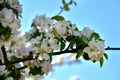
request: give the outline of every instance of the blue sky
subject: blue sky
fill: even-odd
[[[120,0],[76,0],[77,4],[77,6],[71,6],[71,10],[68,12],[64,12],[60,15],[62,15],[67,19],[65,20],[70,20],[74,23],[81,29],[84,27],[88,26],[93,29],[100,34],[103,39],[105,40],[106,46],[116,47],[120,47],[120,6]],[[69,77],[75,75],[79,76],[81,79],[82,80],[120,80],[120,61],[120,51],[106,51],[107,54],[108,52],[109,58],[107,61],[106,60],[102,68],[99,67],[99,64],[93,64],[92,62],[88,62],[83,60],[82,64],[69,65],[65,65],[60,67],[54,67],[54,71],[52,77],[55,77],[56,79],[57,80],[69,80]],[[46,16],[51,17],[54,15],[56,15],[60,10],[60,8],[59,8],[62,4],[61,5],[61,0],[35,0],[28,0],[30,1],[24,0],[20,0],[20,1],[23,5],[23,15],[22,13],[23,18],[21,19],[22,23],[21,21],[22,30],[27,31],[29,30],[32,20],[35,16],[36,15],[46,14]],[[49,80],[48,77],[44,79],[47,80]]]

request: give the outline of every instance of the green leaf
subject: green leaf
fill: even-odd
[[[98,33],[92,33],[90,37],[90,40],[94,39],[93,38],[97,39],[101,38],[100,37]]]
[[[70,4],[74,3],[73,2],[73,0],[70,0],[69,3]]]
[[[0,33],[1,33],[5,31],[5,28],[0,25]]]
[[[85,53],[84,52],[83,57],[85,60],[90,60],[90,59],[87,53]]]
[[[65,4],[66,3],[65,0],[62,0],[62,3]]]
[[[49,53],[50,59],[50,63],[52,60],[53,52]]]
[[[102,67],[104,62],[104,60],[102,56],[99,62],[100,62],[100,67]]]
[[[4,32],[5,30],[5,29],[0,22],[0,33]]]
[[[70,9],[68,4],[64,4],[64,7],[63,7],[65,11],[69,11]]]
[[[29,76],[30,74],[35,75],[39,75],[37,74],[43,75],[44,73],[41,69],[41,67],[37,68],[38,67],[30,67],[30,69]]]
[[[33,34],[30,39],[35,38],[38,36],[42,35],[41,34],[37,28],[36,30]]]
[[[83,45],[83,39],[82,41],[81,37],[77,37],[76,41],[75,41],[77,46],[82,45]]]
[[[17,57],[13,55],[13,56],[10,57],[10,61],[13,61],[17,60]]]
[[[77,4],[74,0],[73,2],[76,7]]]
[[[88,40],[86,38],[82,37],[77,37],[75,40],[77,46],[87,46],[88,42]]]
[[[63,41],[61,41],[60,50],[61,52],[65,47],[65,42]]]
[[[15,80],[19,80],[20,76],[21,76],[20,72],[15,66],[11,66],[11,68],[9,72],[11,72],[7,75],[10,77],[13,77],[14,79]]]
[[[82,41],[86,44],[88,44],[88,42],[87,38],[83,37],[82,36]]]
[[[5,30],[3,36],[4,34],[4,39],[6,40],[10,38],[11,34],[11,30],[8,26]]]
[[[84,54],[83,50],[78,50],[77,52],[76,59],[77,59],[83,55]]]
[[[108,56],[105,52],[104,54],[104,58],[105,56],[106,60],[108,60]]]
[[[55,16],[54,16],[50,19],[56,19],[54,20],[60,21],[64,20],[64,17],[62,16],[57,15]]]

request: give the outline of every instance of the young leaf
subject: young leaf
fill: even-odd
[[[16,56],[11,56],[10,59],[10,61],[14,61],[18,59],[17,58]]]
[[[7,76],[15,78],[13,79],[15,80],[19,80],[20,76],[21,76],[20,72],[15,66],[11,66],[11,68],[9,72],[10,72]]]
[[[66,3],[65,0],[62,0],[62,3],[65,4]]]
[[[76,59],[77,59],[83,55],[84,54],[83,50],[78,50],[77,52]]]
[[[50,59],[50,63],[52,60],[53,52],[49,53]]]
[[[3,28],[1,24],[0,26],[0,33],[4,32],[5,30],[4,26]]]
[[[82,41],[86,44],[88,44],[88,42],[87,38],[83,37],[82,36]]]
[[[7,27],[4,33],[4,36],[5,40],[9,39],[11,35],[11,29]]]
[[[102,56],[99,62],[100,62],[100,67],[102,67],[104,62],[104,60]]]
[[[68,4],[64,4],[64,9],[65,11],[69,11],[70,9]]]
[[[94,32],[94,33],[91,34],[90,39],[91,41],[93,38],[98,39],[100,38],[99,34]]]
[[[83,57],[85,60],[90,60],[90,59],[87,53],[85,53],[84,52]]]
[[[39,75],[37,74],[43,75],[44,73],[43,71],[42,73],[41,67],[37,68],[38,67],[30,67],[30,69],[29,76],[30,74],[35,75]]]
[[[108,56],[105,52],[104,54],[104,58],[105,56],[106,60],[108,60]]]
[[[70,4],[74,3],[73,2],[73,0],[70,0],[69,3]]]
[[[61,41],[60,51],[62,51],[65,47],[65,42]]]
[[[56,19],[54,20],[60,21],[64,20],[64,17],[62,16],[57,15],[55,16],[54,16],[50,19]]]

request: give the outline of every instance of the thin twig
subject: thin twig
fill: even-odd
[[[120,50],[120,48],[112,48],[108,46],[108,47],[104,49],[106,50]]]
[[[59,11],[57,15],[60,15],[63,11],[63,7],[60,7],[61,10]]]

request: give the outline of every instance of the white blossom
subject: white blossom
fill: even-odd
[[[44,39],[41,44],[41,49],[43,52],[44,54],[44,52],[49,53],[53,52],[52,51],[52,48],[50,46],[50,44],[49,44],[47,39]]]
[[[47,60],[45,61],[50,60],[50,56],[46,53],[41,53],[38,58],[40,60]]]
[[[40,67],[41,64],[38,59],[34,59],[36,60],[25,61],[24,64],[25,65],[31,67],[36,67],[34,66],[39,67]]]
[[[54,24],[53,27],[56,31],[57,33],[56,32],[56,37],[57,37],[60,38],[58,37],[62,38],[60,37],[66,38],[68,35],[68,28],[69,28],[71,23],[68,21],[64,21],[66,20],[62,21],[59,21]]]
[[[49,40],[50,46],[53,50],[56,50],[58,47],[58,43],[57,45],[58,40],[51,37],[50,38]]]
[[[26,50],[28,49],[24,46],[23,45],[19,46],[14,46],[12,49],[14,54],[18,55],[18,57],[28,56],[29,54],[29,50]]]
[[[79,29],[78,31],[76,25],[74,23],[72,26],[72,23],[68,30],[69,34],[76,36],[82,37],[81,36]]]
[[[18,11],[18,15],[21,17],[22,10],[22,6],[23,5],[19,4],[19,0],[7,0],[6,2],[13,8],[17,10]]]
[[[88,44],[88,47],[85,47],[84,50],[85,53],[88,53],[89,58],[91,58],[91,60],[100,60],[101,56],[103,55],[105,50],[104,47],[104,41],[101,41],[95,40],[93,37],[92,42],[91,40]]]
[[[41,64],[42,68],[42,71],[46,73],[46,76],[51,70],[52,72],[52,64],[48,62],[45,62]]]
[[[49,24],[50,26],[53,22],[53,20],[49,18],[48,18],[44,15],[40,15],[42,16],[36,16],[34,20],[33,21],[33,22],[35,26],[44,27],[48,27]]]
[[[81,35],[84,37],[89,38],[94,31],[89,28],[90,27],[86,27],[81,31]]]
[[[18,30],[20,27],[20,22],[22,22],[18,19],[14,19],[14,22],[9,25],[9,26],[12,30],[13,33],[18,32]]]
[[[3,8],[0,12],[0,22],[2,23],[3,27],[6,27],[9,26],[12,22],[13,24],[14,18],[15,20],[14,16],[15,16],[11,9]]]

